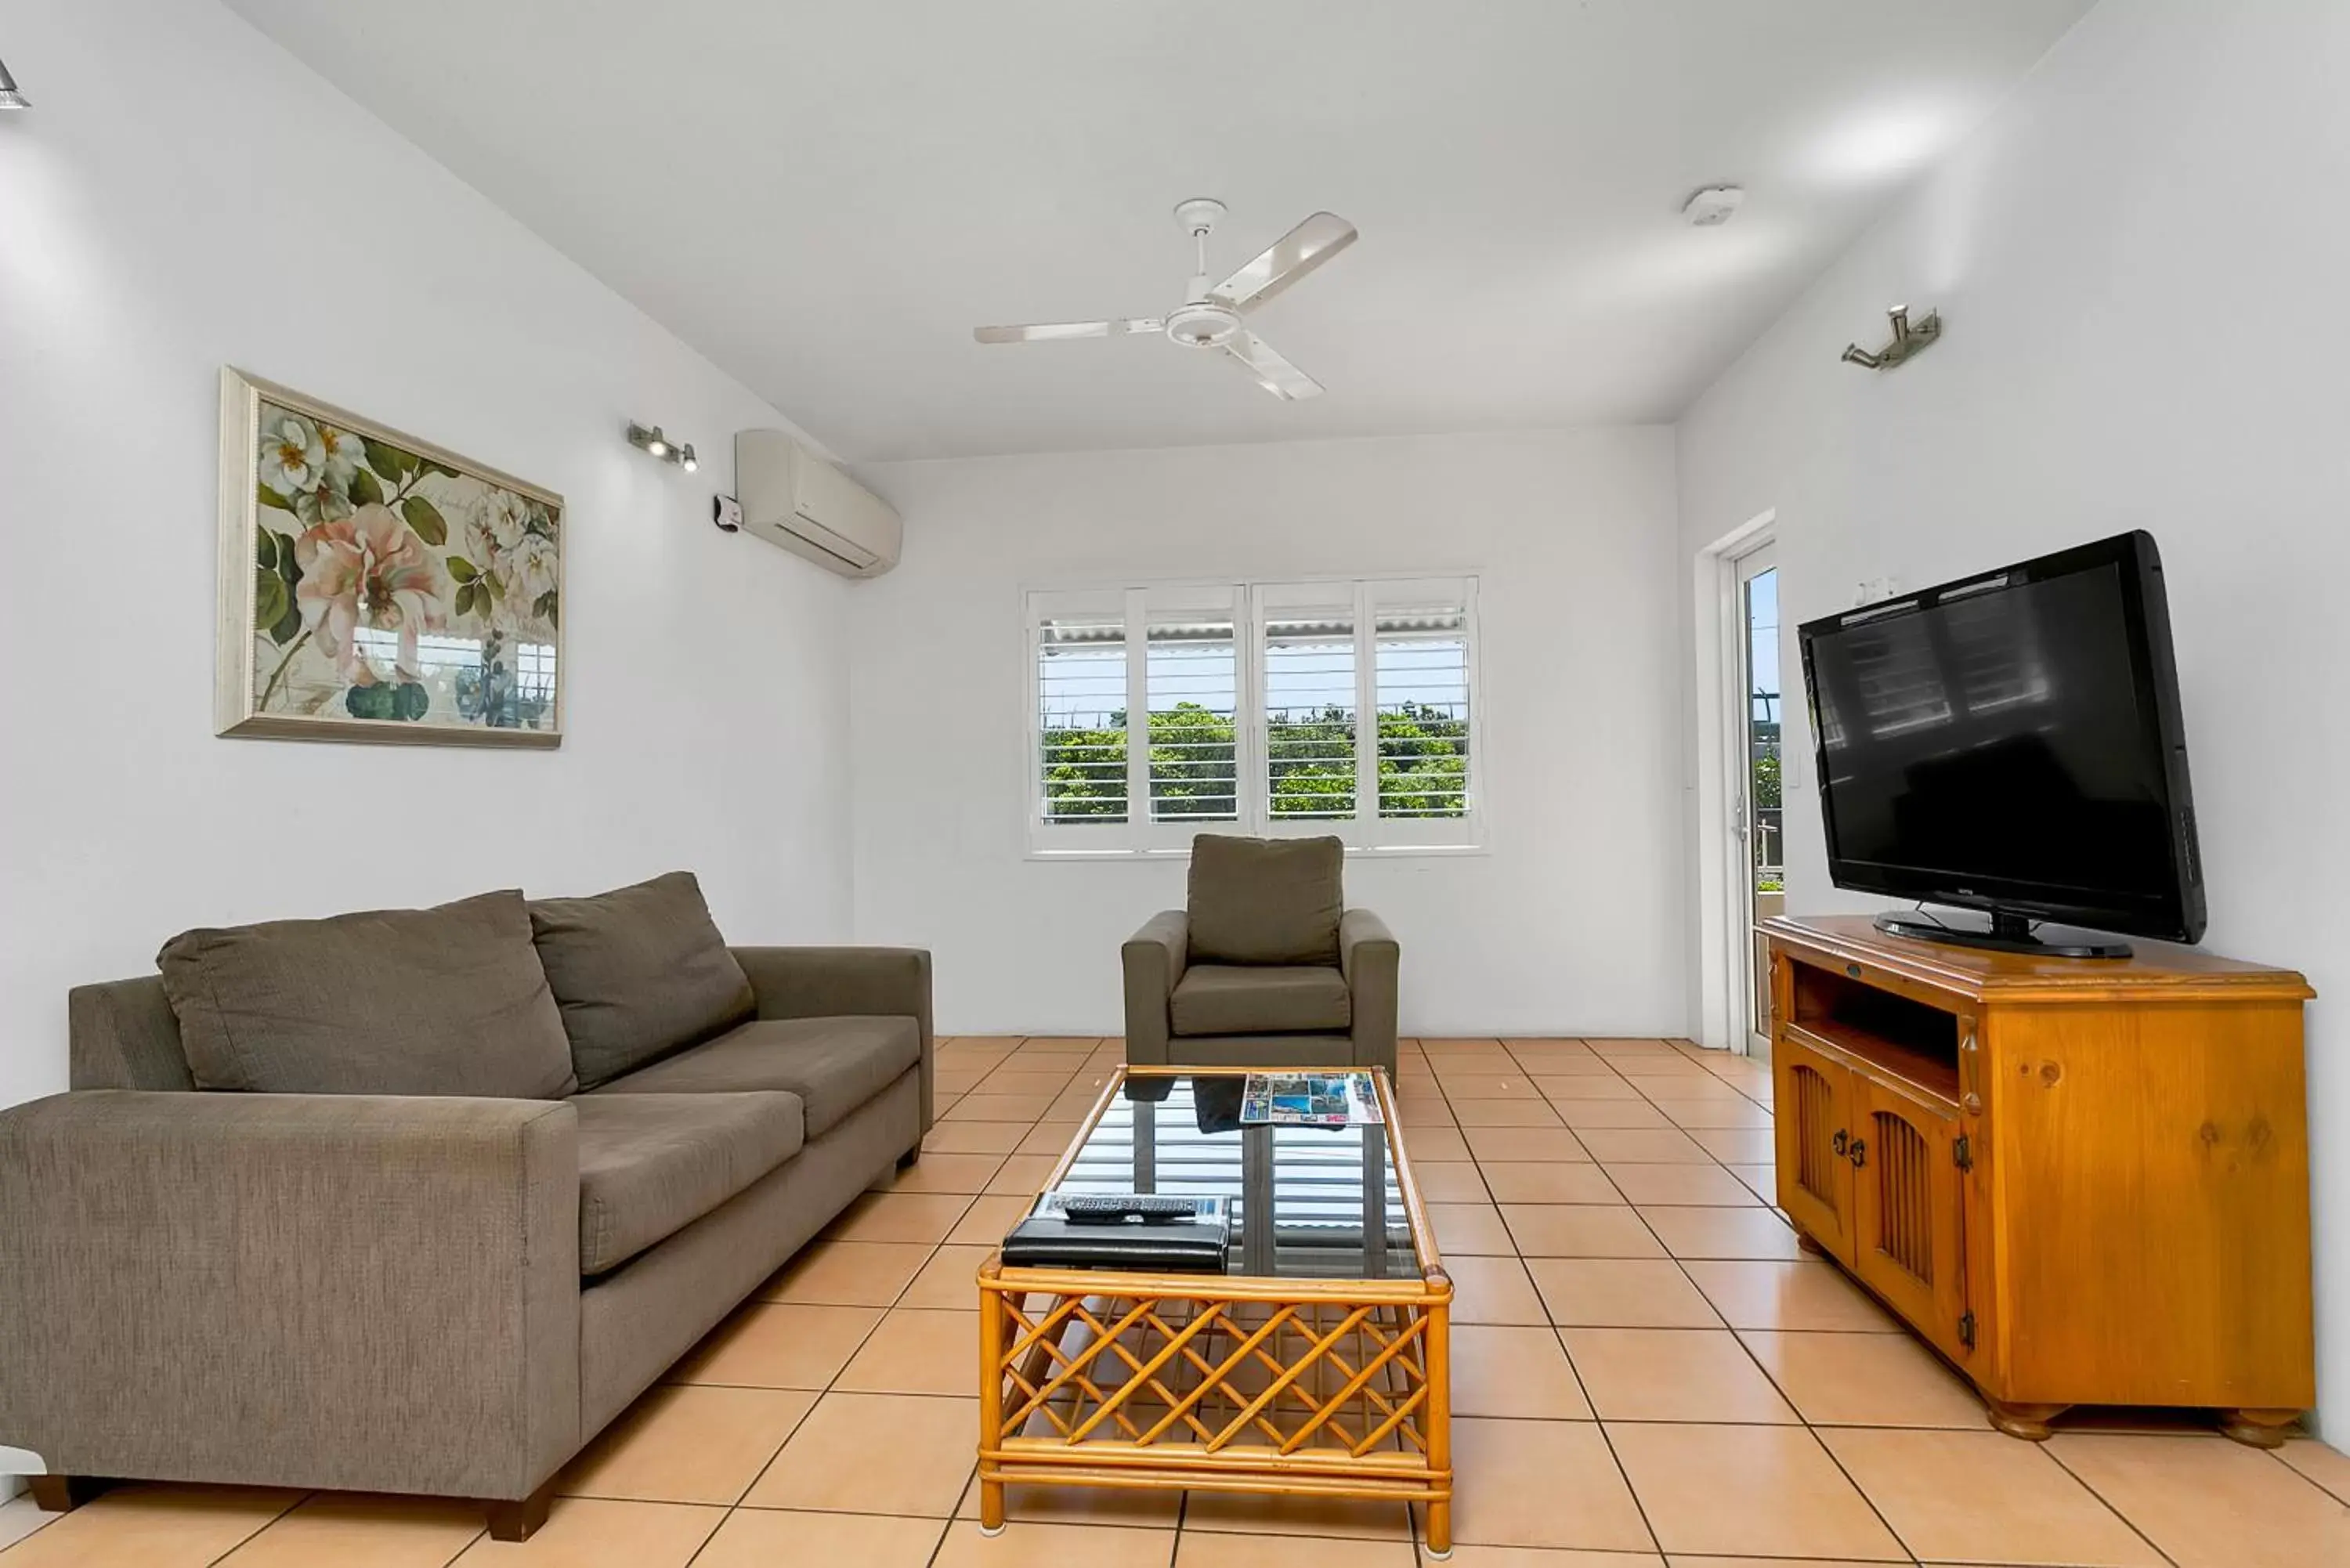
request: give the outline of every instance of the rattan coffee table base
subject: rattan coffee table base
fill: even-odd
[[[1426,1241],[1417,1277],[1378,1279],[1294,1278],[1003,1267],[993,1255],[979,1269],[981,1419],[977,1467],[983,1527],[992,1532],[1004,1525],[1007,1485],[1097,1486],[1394,1500],[1425,1506],[1425,1546],[1438,1557],[1451,1552],[1450,1320],[1453,1286]],[[1428,1234],[1406,1161],[1398,1160],[1399,1179],[1417,1236]]]

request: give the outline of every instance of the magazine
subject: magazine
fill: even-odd
[[[1336,1074],[1249,1074],[1240,1116],[1242,1125],[1305,1126],[1340,1127],[1351,1125],[1382,1123],[1384,1118],[1370,1075],[1363,1071]]]

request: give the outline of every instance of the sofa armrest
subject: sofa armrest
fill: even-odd
[[[906,1015],[917,1020],[920,1047],[920,1126],[926,1133],[933,1123],[935,1054],[931,953],[911,948],[773,946],[732,949],[752,983],[760,1019],[781,1019],[848,1015]]]
[[[547,1479],[580,1444],[577,1114],[560,1101],[96,1090],[58,1095],[0,1112],[0,1442],[33,1449],[57,1473],[521,1499]]]
[[[1167,1065],[1171,1025],[1170,998],[1186,970],[1188,948],[1188,918],[1184,910],[1166,910],[1155,915],[1122,944],[1122,958],[1127,1062],[1135,1065]]]
[[[1350,991],[1355,1064],[1383,1067],[1392,1075],[1397,1067],[1399,980],[1399,945],[1383,919],[1366,909],[1349,909],[1343,913],[1340,927],[1340,963]]]

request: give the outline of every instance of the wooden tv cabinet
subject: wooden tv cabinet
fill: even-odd
[[[2301,975],[2147,941],[2126,961],[2036,958],[1887,937],[1866,918],[1775,919],[1762,923],[1770,945],[1779,1202],[1809,1248],[1834,1259],[1972,1381],[1990,1405],[1992,1425],[2021,1438],[2045,1438],[2050,1420],[2072,1405],[2210,1407],[2230,1438],[2269,1448],[2314,1400],[2314,1348],[2302,1004],[2314,994]]]

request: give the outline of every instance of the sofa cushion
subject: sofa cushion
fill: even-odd
[[[1170,1020],[1174,1035],[1191,1036],[1346,1030],[1351,1024],[1351,998],[1343,972],[1336,967],[1192,965],[1175,987],[1170,999]]]
[[[528,908],[538,951],[562,1015],[580,1083],[591,1088],[690,1044],[710,1037],[752,1015],[755,1003],[751,983],[721,937],[692,873],[679,871],[597,896],[533,900]]]
[[[507,889],[427,909],[386,910],[183,932],[165,945],[157,959],[193,1080],[198,1088],[257,1092],[560,1098],[577,1086],[557,1004],[532,945],[530,919],[520,892]]]
[[[1188,882],[1189,961],[1208,964],[1317,965],[1339,962],[1338,929],[1343,908],[1343,844],[1336,836],[1268,839],[1204,834],[1193,839]]]
[[[818,1137],[920,1063],[920,1028],[913,1018],[889,1014],[755,1021],[603,1085],[600,1095],[788,1089],[804,1101],[806,1137]]]
[[[603,1273],[712,1210],[795,1155],[805,1141],[802,1106],[796,1095],[773,1092],[580,1096],[573,1101],[578,1118],[580,1270],[583,1277]]]

